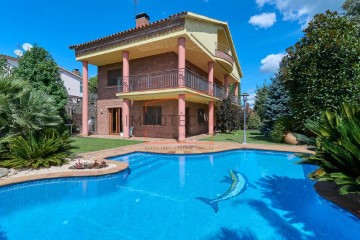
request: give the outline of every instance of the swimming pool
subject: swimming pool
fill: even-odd
[[[360,223],[356,218],[317,195],[313,188],[313,183],[305,177],[314,167],[294,164],[299,159],[292,153],[250,150],[235,150],[211,154],[187,155],[170,155],[143,153],[136,153],[111,158],[116,160],[129,162],[131,170],[116,174],[98,177],[44,180],[12,185],[0,188],[0,240],[9,239],[137,239],[287,239],[355,239],[360,233]],[[249,183],[247,189],[244,180]],[[217,204],[217,211],[213,205]]]

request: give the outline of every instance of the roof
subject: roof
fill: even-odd
[[[0,54],[0,58],[5,58],[10,59],[16,61],[18,61],[18,58],[17,58],[10,56],[2,54]]]
[[[77,78],[78,78],[79,81],[82,81],[82,77],[66,69],[59,66],[58,66],[60,70],[64,71],[68,73]]]

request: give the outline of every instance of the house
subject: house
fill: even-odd
[[[231,94],[231,98],[235,104],[239,103],[239,87],[242,73],[230,31],[227,23],[189,12],[182,12],[156,22],[150,22],[150,18],[146,13],[138,14],[135,20],[136,26],[131,29],[84,43],[70,46],[75,51],[76,59],[82,63],[84,93],[83,106],[83,122],[82,131],[84,135],[88,134],[87,124],[88,118],[87,112],[88,86],[88,64],[98,66],[97,134],[119,134],[126,138],[130,136],[130,127],[136,137],[176,138],[180,142],[184,142],[187,136],[205,133],[212,135],[214,131],[214,104],[225,96]]]
[[[78,69],[74,69],[72,72],[63,68],[59,66],[59,70],[60,76],[68,93],[69,97],[81,98],[82,96],[82,77],[80,76],[80,72]],[[5,58],[9,69],[11,69],[18,66],[18,58],[0,54],[0,58]]]

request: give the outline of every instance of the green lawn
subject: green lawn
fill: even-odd
[[[219,133],[213,136],[207,137],[199,140],[205,141],[226,142],[238,142],[242,143],[243,141],[243,130],[238,130],[238,131],[231,133]],[[248,130],[246,131],[247,139],[247,143],[268,144],[280,144],[275,142],[269,137],[267,137],[263,135],[257,130]]]
[[[79,137],[73,137],[72,140],[74,140],[73,145],[73,146],[78,147],[72,151],[76,154],[77,154],[108,149],[120,147],[125,146],[142,143],[141,141],[130,140],[114,139],[95,138]]]

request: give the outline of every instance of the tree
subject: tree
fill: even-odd
[[[218,102],[216,106],[216,121],[218,129],[223,133],[227,132],[231,132],[239,128],[239,125],[240,107],[234,104],[232,104],[230,97],[227,97]]]
[[[360,1],[358,0],[346,0],[343,5],[343,8],[346,12],[346,16],[350,19],[360,24]]]
[[[269,90],[269,86],[268,86],[265,81],[261,87],[258,87],[257,85],[255,100],[254,108],[255,112],[259,115],[261,120],[264,119],[265,109],[265,101],[266,101]]]
[[[290,98],[289,99],[288,93],[282,84],[282,82],[279,77],[279,75],[275,75],[275,77],[271,79],[271,83],[268,89],[268,95],[265,101],[264,108],[263,126],[261,130],[263,134],[268,135],[271,131],[276,121],[281,118],[290,114],[290,111],[288,106]]]
[[[61,121],[61,119],[56,108],[54,99],[45,92],[39,90],[33,89],[31,85],[27,82],[14,77],[0,77],[0,150],[5,151],[7,143],[14,137],[28,135],[29,133],[41,131],[43,129],[56,127]]]
[[[305,132],[306,130],[305,123],[309,120],[320,121],[321,113],[327,110],[331,110],[336,111],[342,102],[355,102],[360,100],[360,31],[358,26],[353,22],[335,12],[326,11],[326,13],[316,15],[305,30],[305,36],[298,41],[295,45],[287,49],[287,54],[283,59],[279,71],[279,76],[290,97],[289,105],[292,113],[293,121],[296,131]]]
[[[89,81],[89,92],[95,94],[97,93],[98,77],[96,76],[94,76],[90,78]]]
[[[49,95],[55,100],[55,106],[63,120],[65,121],[67,118],[65,111],[65,107],[67,103],[67,92],[65,88],[61,79],[58,66],[49,53],[44,49],[36,45],[30,50],[25,52],[25,54],[19,60],[19,66],[15,70],[15,75],[22,79],[26,79],[34,88],[47,93]]]

